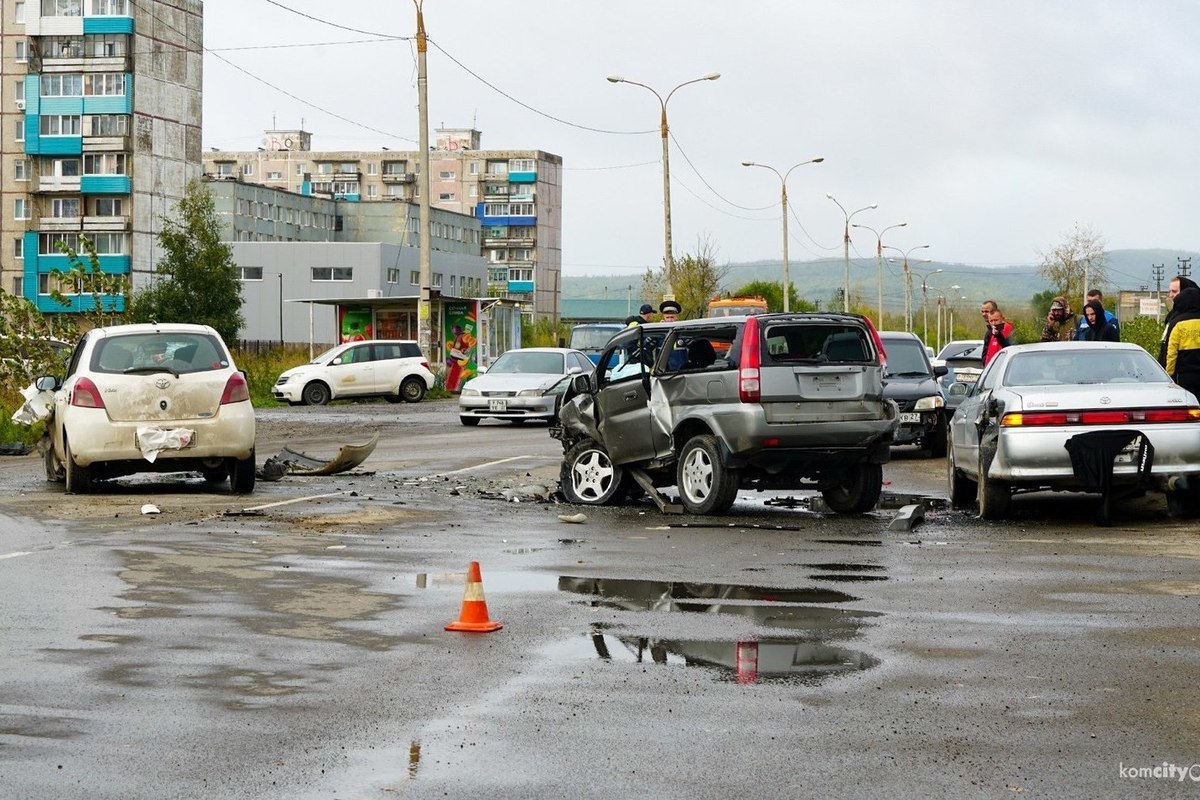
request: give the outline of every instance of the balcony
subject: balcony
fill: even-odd
[[[483,244],[486,247],[526,247],[533,248],[535,240],[531,237],[484,237]]]
[[[84,153],[95,152],[127,152],[131,150],[131,143],[129,135],[117,136],[85,136],[83,138],[82,150]]]
[[[381,174],[382,181],[386,184],[408,184],[415,182],[415,174],[406,172],[400,173],[389,173],[385,172]]]
[[[130,218],[121,216],[110,216],[106,217],[92,216],[83,217],[82,224],[83,232],[128,232],[131,228]]]
[[[38,191],[43,192],[70,192],[79,194],[81,185],[81,176],[52,176],[42,176],[38,182]]]
[[[38,227],[39,232],[78,232],[81,228],[81,217],[40,217]]]

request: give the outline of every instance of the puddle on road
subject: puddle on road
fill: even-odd
[[[757,625],[803,633],[795,636],[764,636],[752,639],[681,639],[607,633],[608,625],[597,625],[586,639],[595,655],[606,661],[700,666],[716,670],[720,677],[746,683],[778,680],[815,685],[835,675],[868,669],[881,662],[869,654],[835,644],[861,636],[862,628],[883,615],[877,612],[837,608],[831,605],[860,599],[834,590],[815,588],[787,588],[747,585],[595,578],[562,576],[558,583],[560,591],[588,596],[593,607],[637,611],[712,613],[748,617]]]

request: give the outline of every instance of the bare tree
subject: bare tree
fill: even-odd
[[[709,299],[719,292],[728,272],[728,265],[717,266],[717,249],[708,238],[698,238],[694,254],[686,254],[675,260],[674,269],[671,282],[674,294],[682,309],[681,318],[686,319],[704,316]],[[664,268],[649,268],[643,277],[643,297],[662,297],[667,283]]]
[[[1081,227],[1077,224],[1064,241],[1048,251],[1039,253],[1042,259],[1038,272],[1058,293],[1068,298],[1078,298],[1078,307],[1082,308],[1087,291],[1092,288],[1104,288],[1108,283],[1108,259],[1103,238],[1090,227]]]

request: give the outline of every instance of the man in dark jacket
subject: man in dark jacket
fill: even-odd
[[[1076,341],[1099,341],[1120,342],[1119,331],[1115,322],[1106,318],[1102,302],[1098,300],[1091,300],[1085,306],[1083,316],[1085,327],[1076,333]]]
[[[1200,289],[1200,285],[1189,278],[1178,274],[1169,282],[1168,299],[1172,306],[1167,315],[1160,345],[1158,362],[1165,367],[1167,360],[1168,335],[1174,318],[1177,314],[1174,304],[1175,298],[1186,288]]]

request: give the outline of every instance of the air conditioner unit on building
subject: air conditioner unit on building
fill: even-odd
[[[383,298],[383,293],[381,289],[367,289],[366,293],[367,299]]]
[[[16,108],[19,110],[24,111],[26,107],[26,103],[24,99],[16,99]]]

